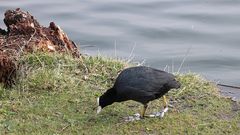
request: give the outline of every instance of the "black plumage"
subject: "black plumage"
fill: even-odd
[[[99,105],[102,109],[103,108],[115,102],[120,102],[129,100],[133,100],[141,103],[144,105],[144,109],[142,115],[140,116],[144,115],[147,105],[148,102],[161,97],[165,94],[171,89],[175,88],[176,89],[180,87],[180,83],[176,80],[174,75],[160,70],[149,67],[141,66],[137,67],[134,67],[128,68],[122,71],[117,78],[113,87],[107,90],[99,99]]]

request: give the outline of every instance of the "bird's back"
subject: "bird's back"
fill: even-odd
[[[144,103],[142,102],[147,102],[154,99],[161,97],[163,95],[171,89],[170,87],[168,88],[167,86],[172,83],[171,82],[175,80],[175,76],[169,73],[159,70],[148,67],[142,66],[138,66],[140,67],[134,67],[126,69],[120,73],[115,82],[114,87],[119,97],[119,101],[128,100],[134,100]]]

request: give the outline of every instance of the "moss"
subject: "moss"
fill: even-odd
[[[156,118],[147,118],[139,121],[129,122],[124,122],[124,117],[140,111],[141,104],[131,101],[120,103],[116,103],[106,108],[98,115],[96,115],[96,98],[104,92],[107,88],[111,87],[118,73],[129,65],[123,61],[98,57],[84,56],[80,59],[75,59],[67,55],[41,53],[29,54],[22,57],[20,61],[22,71],[18,73],[18,81],[16,86],[11,89],[4,89],[1,85],[0,90],[0,134],[95,134],[205,134],[238,134],[240,131],[240,110],[233,110],[233,105],[238,107],[239,103],[234,103],[228,98],[221,97],[215,85],[208,82],[198,75],[192,74],[177,75],[179,80],[182,84],[181,90],[171,91],[168,95],[170,102],[174,107],[170,109],[166,116],[162,119]],[[163,107],[161,99],[152,102],[149,106],[147,113],[159,111]]]

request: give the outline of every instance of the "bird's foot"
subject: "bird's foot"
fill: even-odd
[[[168,107],[165,107],[162,111],[160,117],[163,118],[165,113],[168,111]]]
[[[168,104],[169,109],[170,108],[174,108],[174,106],[170,104]]]
[[[163,111],[152,113],[154,114],[146,115],[144,116],[150,118],[158,117],[163,118],[165,114],[168,110],[170,108],[166,107],[162,110]],[[130,122],[143,119],[139,113],[136,113],[132,116],[128,116],[123,119],[127,122]]]
[[[140,120],[141,118],[140,114],[138,113],[136,113],[132,116],[128,116],[123,119],[127,122],[131,122],[136,120]]]
[[[163,118],[165,114],[168,110],[168,107],[165,107],[162,111],[153,113],[153,114],[148,115],[146,116],[152,118],[155,117],[159,117]]]

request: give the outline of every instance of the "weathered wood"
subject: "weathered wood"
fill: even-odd
[[[4,15],[5,15],[4,22],[8,30],[0,29],[0,83],[3,82],[7,86],[13,85],[13,81],[16,75],[16,71],[18,66],[17,63],[18,58],[24,53],[27,52],[43,51],[52,52],[58,52],[62,53],[63,52],[68,53],[75,57],[79,57],[80,55],[79,51],[77,47],[73,41],[69,39],[67,35],[62,31],[63,30],[52,21],[48,27],[41,26],[35,18],[27,12],[22,11],[19,8],[15,10],[7,10]]]

